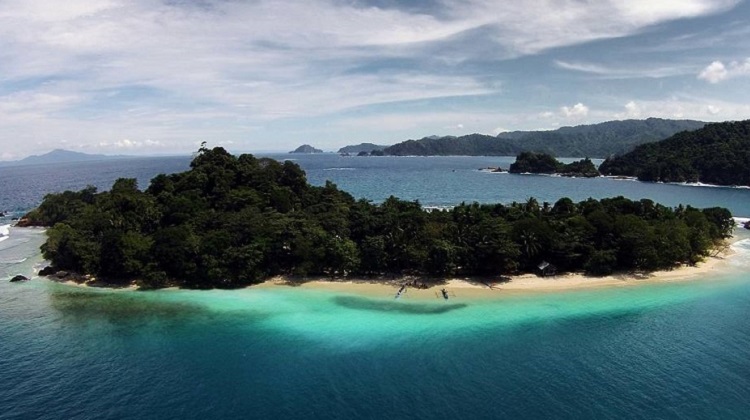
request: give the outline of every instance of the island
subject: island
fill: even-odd
[[[294,150],[289,152],[291,154],[312,154],[323,153],[323,151],[307,144],[305,144],[300,146]]]
[[[698,263],[730,236],[735,222],[725,208],[666,207],[648,200],[635,201],[620,197],[576,202],[564,197],[554,203],[539,203],[533,197],[522,203],[496,204],[462,203],[451,209],[427,211],[418,203],[391,197],[378,204],[356,199],[329,182],[322,186],[309,185],[303,170],[295,163],[245,155],[233,156],[221,148],[200,148],[187,172],[155,176],[145,190],[139,189],[135,179],[119,178],[109,191],[99,192],[93,187],[47,195],[39,207],[24,217],[32,224],[48,226],[46,242],[41,247],[43,255],[53,266],[45,272],[67,271],[100,284],[118,285],[136,283],[143,288],[174,286],[194,288],[234,288],[259,283],[276,276],[325,276],[329,278],[393,278],[406,275],[433,278],[495,276],[538,272],[544,263],[556,268],[558,273],[579,272],[595,275],[634,270],[653,271]]]
[[[549,154],[529,152],[523,152],[516,157],[516,161],[510,165],[509,172],[517,174],[523,173],[544,174],[557,174],[562,176],[575,177],[584,177],[588,178],[601,176],[599,172],[591,160],[587,158],[567,164],[562,163]]]
[[[338,151],[339,154],[346,154],[344,153],[353,154],[360,154],[364,152],[368,154],[372,153],[374,151],[380,151],[384,150],[388,146],[382,145],[378,145],[371,143],[362,143],[357,145],[350,145],[340,148]]]
[[[699,183],[729,186],[750,186],[750,120],[707,124],[703,129],[690,132],[682,132],[660,142],[642,145],[628,153],[605,160],[600,167],[601,174],[612,176],[624,176],[635,177],[642,181],[660,182]]]

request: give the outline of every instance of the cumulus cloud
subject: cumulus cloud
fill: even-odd
[[[746,76],[750,75],[750,58],[748,58],[741,62],[733,61],[726,67],[722,61],[715,61],[706,67],[699,73],[698,78],[708,81],[710,83],[715,84],[727,79],[740,76]]]
[[[566,118],[576,119],[586,117],[589,112],[589,108],[583,104],[579,102],[571,107],[565,106],[561,107],[560,110],[561,115]]]

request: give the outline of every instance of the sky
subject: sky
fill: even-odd
[[[191,153],[203,142],[237,152],[289,151],[304,143],[329,151],[360,142],[390,144],[431,135],[496,134],[503,131],[548,129],[620,119],[653,117],[713,121],[750,119],[750,1],[733,0],[408,0],[215,0],[0,0],[0,160],[13,160],[59,148],[90,153],[145,155]]]

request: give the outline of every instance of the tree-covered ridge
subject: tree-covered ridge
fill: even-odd
[[[586,177],[596,177],[601,175],[591,160],[587,158],[567,164],[560,162],[550,155],[542,153],[527,152],[523,152],[516,157],[516,161],[510,165],[509,172],[514,173],[558,174],[565,176]]]
[[[701,130],[680,133],[664,141],[640,146],[629,153],[606,160],[600,167],[600,171],[606,175],[632,176],[644,181],[679,182],[699,182],[718,185],[735,185],[750,186],[750,120],[745,121],[708,124]]]
[[[685,130],[695,130],[705,126],[704,122],[689,120],[671,120],[650,118],[645,120],[610,121],[598,124],[567,127],[549,131],[521,131],[501,133],[496,137],[487,135],[475,134],[458,137],[428,137],[418,140],[409,140],[389,147],[384,150],[387,155],[406,156],[410,155],[425,156],[443,155],[500,156],[513,156],[525,151],[530,151],[558,156],[578,157],[583,156],[605,158],[611,155],[624,153],[641,144],[658,141]]]
[[[576,204],[565,197],[553,205],[534,200],[506,205],[462,204],[451,210],[427,212],[416,202],[406,202],[393,197],[378,205],[353,198],[330,183],[320,187],[308,185],[303,171],[295,163],[256,158],[247,154],[236,157],[219,148],[201,149],[186,172],[155,177],[145,192],[138,189],[134,179],[118,179],[110,191],[98,193],[93,189],[49,195],[30,216],[35,222],[52,224],[42,253],[56,268],[90,274],[109,282],[137,280],[149,288],[173,284],[189,287],[234,287],[256,283],[274,275],[374,276],[407,274],[437,276],[489,276],[533,271],[543,260],[556,265],[560,271],[585,271],[592,274],[604,274],[620,270],[655,270],[701,260],[717,242],[729,236],[734,222],[726,209],[667,208],[647,200],[633,201],[620,197],[598,201],[591,199]]]

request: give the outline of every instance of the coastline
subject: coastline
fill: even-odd
[[[602,277],[588,276],[582,273],[568,273],[547,277],[540,277],[534,274],[527,274],[512,276],[499,276],[492,278],[469,278],[431,279],[408,277],[388,279],[353,278],[345,279],[334,279],[323,277],[304,279],[279,276],[267,280],[261,283],[234,290],[267,290],[296,289],[355,295],[374,298],[393,299],[401,286],[407,283],[407,289],[400,299],[421,301],[438,299],[442,300],[441,289],[445,288],[448,292],[450,299],[464,300],[483,299],[500,299],[504,297],[542,293],[560,293],[579,290],[618,287],[631,287],[640,285],[694,281],[707,281],[732,271],[731,260],[739,254],[733,247],[736,243],[750,241],[750,234],[735,232],[734,236],[727,241],[726,246],[714,256],[710,256],[695,266],[684,265],[675,269],[650,272],[618,273]],[[121,292],[141,291],[135,280],[130,283],[116,286],[94,280],[81,283],[71,280],[56,280],[43,275],[37,277],[62,285],[83,288],[92,288]],[[424,284],[426,288],[419,288],[409,285],[414,281]],[[168,287],[160,290],[178,290],[178,287]]]
[[[547,277],[542,277],[532,274],[506,277],[502,282],[493,282],[476,279],[447,279],[444,283],[430,284],[428,288],[422,289],[408,286],[401,299],[412,300],[433,300],[440,297],[440,290],[444,288],[449,292],[450,299],[495,299],[523,294],[548,293],[555,293],[579,290],[612,287],[630,287],[639,285],[704,280],[726,272],[727,261],[735,253],[729,250],[720,256],[710,257],[695,266],[683,266],[672,270],[647,273],[623,273],[600,277],[592,277],[579,273],[570,273]],[[270,289],[295,288],[382,298],[394,298],[400,286],[412,280],[407,278],[393,280],[385,282],[368,279],[354,279],[340,280],[320,279],[298,282],[282,277],[277,277],[250,287],[256,289]]]

